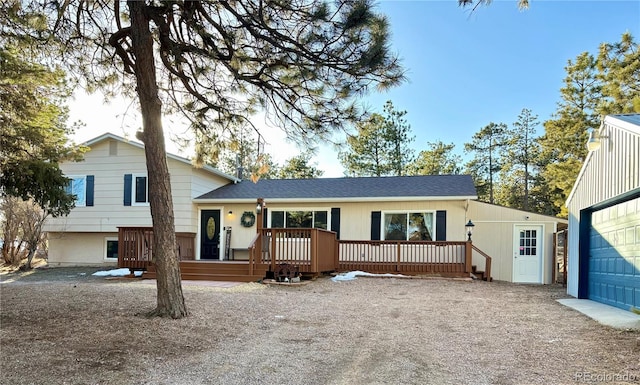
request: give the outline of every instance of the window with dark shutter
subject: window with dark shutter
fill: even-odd
[[[331,211],[331,231],[335,232],[336,234],[337,239],[340,239],[340,208],[332,208]]]
[[[376,211],[371,213],[371,240],[380,240],[381,238],[381,216],[382,216],[380,211]]]
[[[440,210],[436,212],[436,240],[439,241],[446,241],[446,211],[442,210]]]
[[[125,174],[124,177],[124,196],[123,203],[124,201],[124,206],[131,206],[132,190],[132,174]]]

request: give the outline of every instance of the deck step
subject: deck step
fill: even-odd
[[[266,276],[267,265],[259,265],[254,267],[253,274],[249,274],[250,270],[248,263],[222,262],[218,261],[207,262],[200,261],[196,262],[190,261],[180,261],[181,276],[183,280],[198,280],[221,281],[250,282],[258,282]],[[156,279],[156,269],[153,264],[147,267],[147,271],[143,274],[143,278]]]
[[[238,275],[220,274],[212,274],[190,273],[181,273],[181,280],[195,280],[218,281],[248,282],[257,282],[263,279],[265,275],[254,275],[242,274]],[[143,273],[142,278],[145,279],[156,279],[156,273],[147,271]]]

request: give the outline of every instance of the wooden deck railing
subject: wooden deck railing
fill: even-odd
[[[474,245],[472,247],[474,251],[478,252],[479,254],[485,258],[485,266],[484,275],[486,279],[487,283],[492,281],[491,272],[492,258],[487,254]]]
[[[265,263],[270,264],[270,270],[275,271],[277,265],[286,263],[297,266],[300,272],[317,273],[337,270],[337,252],[336,233],[321,229],[311,228],[268,228],[260,230],[250,245],[250,264]]]
[[[149,227],[118,227],[118,267],[122,268],[139,269],[145,269],[153,259],[153,228]],[[182,233],[176,233],[177,249],[179,260],[195,260],[195,233]]]
[[[339,240],[339,270],[343,271],[354,270],[361,270],[374,273],[392,272],[414,274],[434,274],[467,276],[471,271],[471,242],[396,241],[357,241]]]
[[[486,258],[485,270],[487,277],[491,278],[491,258],[469,242],[395,241],[360,241],[336,240],[336,233],[320,229],[304,228],[268,228],[259,230],[249,246],[249,274],[253,275],[259,268],[264,269],[264,265],[268,265],[271,271],[275,271],[278,265],[283,263],[295,265],[301,273],[310,273],[315,274],[331,271],[340,271],[361,270],[373,273],[434,274],[446,276],[470,276],[472,261],[472,250],[476,251]],[[118,266],[134,269],[145,269],[153,259],[153,232],[151,227],[121,227],[118,233]],[[176,233],[179,260],[195,260],[195,233]]]

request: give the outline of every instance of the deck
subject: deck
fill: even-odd
[[[490,281],[491,258],[483,253],[469,242],[387,241],[337,240],[335,233],[321,229],[279,228],[259,229],[248,248],[250,258],[246,261],[212,261],[195,260],[195,233],[176,233],[182,278],[197,280],[222,280],[247,282],[258,281],[266,277],[282,278],[295,275],[316,276],[323,273],[359,270],[375,273],[392,273],[410,275],[429,275],[447,277],[467,277],[480,274],[471,264],[473,251],[485,257],[487,266],[481,276]],[[155,278],[155,268],[153,262],[153,232],[151,228],[119,228],[119,243],[118,266],[145,271],[144,277]]]

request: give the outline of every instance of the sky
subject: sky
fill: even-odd
[[[531,110],[539,119],[538,133],[543,134],[542,122],[549,119],[556,109],[568,61],[585,51],[597,55],[599,44],[619,42],[623,33],[629,32],[640,42],[640,0],[610,1],[568,1],[530,0],[529,10],[518,10],[517,0],[495,0],[488,6],[479,7],[475,12],[458,7],[456,0],[420,0],[408,1],[384,0],[377,3],[377,11],[386,15],[390,24],[391,50],[400,56],[408,81],[384,93],[371,93],[362,100],[372,112],[382,113],[384,102],[391,100],[396,110],[407,111],[406,118],[416,139],[412,146],[417,152],[428,148],[427,143],[437,141],[454,144],[456,154],[463,155],[464,143],[471,141],[472,135],[491,122],[513,124],[524,107]],[[140,125],[136,119],[126,121],[122,116],[129,103],[121,98],[106,105],[100,95],[85,95],[80,92],[70,105],[71,121],[82,120],[87,126],[77,131],[74,140],[82,142],[107,132],[132,138]],[[279,164],[300,153],[300,149],[288,142],[279,129],[266,127],[263,132],[267,142],[266,150]],[[320,145],[311,164],[324,171],[324,177],[342,177],[344,172],[333,146]],[[169,141],[167,150],[186,157],[191,157],[190,150],[183,151]]]

